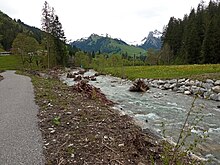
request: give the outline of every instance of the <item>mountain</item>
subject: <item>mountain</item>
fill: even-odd
[[[125,42],[120,39],[114,39],[112,38],[108,35],[104,36],[100,36],[96,34],[93,34],[87,38],[82,38],[78,40],[71,43],[72,46],[75,46],[80,49],[87,52],[98,52],[112,54],[120,54],[124,53],[129,55],[132,56],[135,54],[137,55],[141,55],[145,54],[146,51],[142,48],[134,46],[129,45]]]
[[[153,31],[150,31],[147,38],[146,36],[141,42],[143,43],[139,45],[139,47],[145,49],[143,50],[147,50],[151,48],[158,50],[160,50],[162,45],[162,43],[161,39],[162,33],[157,30]]]
[[[12,44],[18,33],[24,33],[29,36],[34,38],[40,43],[42,43],[43,39],[44,35],[45,37],[45,32],[44,32],[38,28],[28,25],[22,22],[20,19],[16,20],[11,18],[0,10],[0,52],[3,51],[10,51],[12,47]],[[71,55],[78,51],[80,51],[75,47],[69,45],[69,44],[65,45],[67,46],[68,50]]]

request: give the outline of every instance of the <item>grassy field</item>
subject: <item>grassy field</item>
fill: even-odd
[[[209,78],[214,79],[220,79],[220,64],[209,64],[205,65],[182,65],[160,66],[143,66],[117,67],[107,68],[103,69],[104,73],[111,74],[118,77],[125,77],[129,79],[133,80],[137,78],[144,78],[163,79],[182,78],[186,78],[197,79],[201,80]],[[21,68],[22,68],[20,57],[15,55],[10,55],[12,56],[0,56],[0,70],[17,70]]]
[[[21,61],[19,56],[13,55],[9,55],[11,56],[0,56],[0,70],[15,70],[20,69],[22,65],[21,66]]]
[[[128,67],[106,68],[104,71],[105,73],[120,77],[125,77],[129,79],[133,80],[137,78],[144,78],[163,79],[182,78],[186,78],[197,79],[201,80],[209,78],[214,79],[220,79],[220,64],[210,64],[208,65],[181,65],[161,66],[136,66]]]

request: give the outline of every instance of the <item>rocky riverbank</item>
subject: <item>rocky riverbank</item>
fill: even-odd
[[[83,90],[89,88],[82,88],[81,86],[69,87],[57,80],[49,78],[55,76],[45,76],[45,74],[33,74],[36,76],[32,76],[32,80],[35,87],[36,100],[40,108],[39,116],[40,120],[39,124],[43,135],[44,143],[44,152],[46,160],[46,164],[96,164],[122,164],[131,165],[129,164],[145,165],[154,163],[163,164],[164,159],[163,154],[165,151],[167,156],[172,153],[167,150],[164,150],[162,141],[155,136],[151,131],[145,130],[145,132],[138,126],[134,122],[132,118],[125,114],[121,114],[110,107],[97,98],[99,96],[95,91],[93,95],[88,95],[84,92],[78,92],[78,89]],[[187,157],[178,157],[178,162],[180,158],[186,165],[193,162]],[[194,164],[200,164],[199,162]]]
[[[220,101],[220,80],[214,80],[208,79],[204,81],[194,80],[184,78],[182,79],[163,80],[145,79],[145,82],[151,87],[158,88],[162,90],[167,90],[174,91],[178,93],[182,93],[186,95],[196,95],[201,98],[208,99],[216,101]]]
[[[183,78],[181,79],[162,80],[154,79],[146,79],[144,80],[148,87],[158,88],[162,90],[168,90],[187,95],[196,95],[201,98],[210,100],[219,101],[220,101],[220,80],[218,80],[206,79],[205,81],[193,80],[187,78]],[[73,73],[75,74],[69,72],[67,75],[67,78],[74,78],[74,81],[80,80],[84,78],[85,79],[90,80],[90,77],[82,77],[85,72]],[[94,74],[92,77],[93,78],[92,81],[95,81],[96,79]],[[138,82],[138,80],[137,80],[133,82]]]
[[[129,89],[133,83],[137,84],[137,83],[111,76],[107,75],[96,76],[96,81],[90,81],[89,83],[100,89],[108,98],[117,103],[116,107],[122,110],[126,114],[133,117],[139,121],[140,121],[139,125],[143,128],[151,128],[157,131],[157,132],[161,132],[161,122],[166,123],[165,129],[166,131],[166,135],[174,138],[174,139],[178,137],[181,126],[191,105],[194,98],[188,95],[181,93],[173,92],[172,89],[166,90],[161,90],[159,87],[155,88],[151,87],[146,93],[133,93],[129,91]],[[207,141],[202,144],[199,148],[203,150],[198,150],[198,155],[205,158],[210,159],[214,161],[219,162],[218,144],[219,134],[218,132],[219,128],[219,102],[211,100],[197,98],[195,104],[193,102],[193,110],[201,112],[202,113],[198,115],[204,116],[203,120],[196,129],[197,130],[192,130],[192,138],[188,141],[193,141],[193,138],[199,136],[203,130],[207,130],[210,136]],[[62,80],[66,83],[71,86],[77,83],[73,78],[66,78],[66,74],[62,75]],[[80,77],[88,76],[92,76],[96,74],[96,71],[90,70]],[[71,70],[70,73],[73,73],[77,71]],[[165,85],[165,82],[164,82],[159,85],[163,86],[161,84]],[[167,81],[166,83],[171,80],[162,80]],[[217,132],[213,132],[214,129]],[[202,81],[205,83],[207,81]],[[193,128],[187,126],[188,128]],[[216,83],[216,80],[213,82]],[[212,157],[211,159],[210,154]]]

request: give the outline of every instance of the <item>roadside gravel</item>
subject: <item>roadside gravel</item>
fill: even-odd
[[[34,101],[34,93],[32,84],[30,78],[25,76],[16,75],[14,71],[7,71],[1,74],[4,78],[4,80],[0,81],[0,165],[44,165],[44,158],[42,150],[42,140],[41,133],[38,127],[37,121],[38,107]]]

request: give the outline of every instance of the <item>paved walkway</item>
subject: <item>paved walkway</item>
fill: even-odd
[[[37,118],[38,108],[34,101],[34,95],[32,83],[30,78],[25,76],[17,75],[12,71],[7,71],[1,74],[4,78],[0,83],[0,165],[44,165],[44,158],[42,152],[42,138],[37,123]]]

